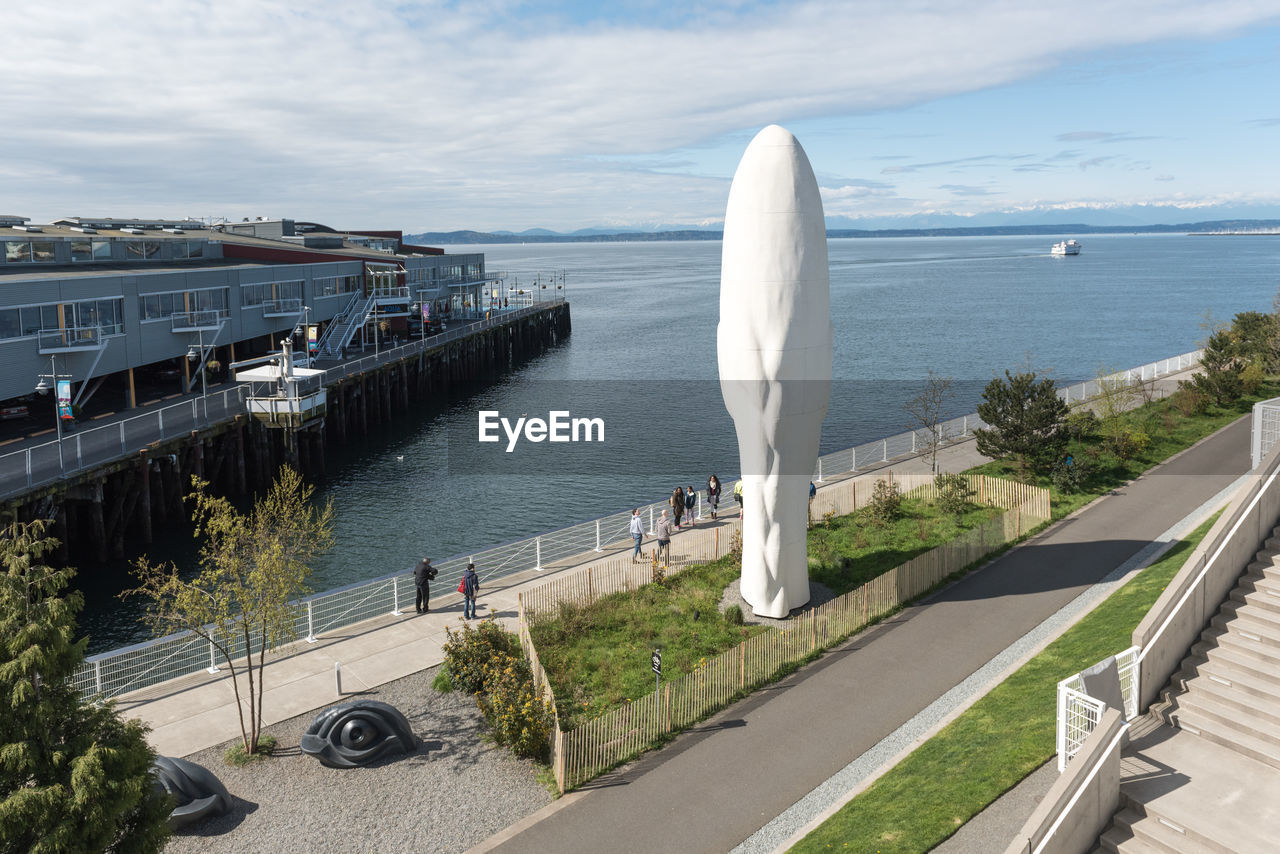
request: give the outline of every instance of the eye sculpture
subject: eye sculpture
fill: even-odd
[[[364,766],[392,752],[412,752],[416,747],[416,739],[406,718],[395,707],[377,701],[360,700],[325,709],[315,718],[300,741],[300,749],[328,767],[346,768]]]
[[[176,804],[169,817],[170,827],[176,830],[198,823],[207,818],[224,814],[230,807],[230,796],[220,780],[211,772],[202,766],[180,758],[157,756],[152,766],[155,787],[173,797]]]

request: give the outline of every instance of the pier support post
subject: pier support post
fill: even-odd
[[[139,502],[136,510],[139,536],[143,544],[150,545],[153,539],[152,524],[152,513],[150,491],[150,468],[147,448],[139,450],[138,481]]]

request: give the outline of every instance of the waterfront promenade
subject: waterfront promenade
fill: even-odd
[[[593,850],[612,841],[644,851],[653,835],[653,849],[726,850],[752,833],[1008,645],[1004,635],[1016,637],[1038,622],[1037,614],[1104,575],[1144,545],[1201,494],[1213,494],[1248,466],[1247,425],[1238,424],[1041,536],[936,598],[843,645],[818,663],[736,705],[677,739],[677,743],[570,795],[488,843],[511,851],[552,845],[565,850]],[[326,636],[314,644],[299,642],[291,653],[269,663],[264,710],[270,723],[336,703],[334,662],[341,663],[344,693],[357,692],[440,663],[445,625],[461,626],[457,593],[436,596],[431,615],[387,615]],[[121,697],[121,708],[153,726],[152,742],[161,753],[182,755],[238,737],[238,717],[228,679],[199,674]],[[480,596],[481,611],[514,622],[518,592],[544,583],[554,572],[616,557],[628,547],[489,582]],[[944,448],[939,457],[945,470],[961,470],[982,461],[970,439]],[[897,472],[927,472],[925,460],[914,458],[886,466]],[[638,823],[643,815],[664,816],[662,832]],[[920,663],[919,650],[937,643],[941,655]],[[691,814],[681,804],[712,803],[711,812]]]
[[[340,665],[343,694],[352,694],[442,663],[446,627],[461,627],[461,597],[451,584],[434,584],[430,614],[417,615],[411,611],[387,615],[327,633],[311,644],[302,639],[269,660],[266,669],[267,691],[262,705],[267,723],[279,721],[337,702],[335,664]],[[181,756],[227,741],[240,735],[233,690],[225,671],[215,677],[202,672],[123,695],[116,701],[126,715],[140,718],[152,727],[150,741],[160,754]],[[478,602],[481,617],[494,615],[514,632],[516,626],[518,593],[541,585],[561,573],[609,563],[630,552],[632,545],[628,543],[550,563],[540,572],[529,570],[484,582]],[[959,471],[985,461],[970,439],[943,449],[939,462],[949,471]],[[881,469],[858,472],[856,480],[869,482],[881,472],[928,473],[927,459],[916,457],[895,461]],[[737,517],[736,505],[729,499],[721,523],[706,520],[673,536],[673,558],[679,559],[682,538]],[[823,489],[847,481],[848,475],[825,482]],[[646,552],[654,546],[653,537],[646,537]]]

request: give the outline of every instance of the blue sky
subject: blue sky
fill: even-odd
[[[1158,221],[1210,219],[1222,214],[1280,217],[1280,96],[1280,3],[1275,0],[1079,0],[1071,4],[862,0],[853,2],[527,3],[492,0],[423,3],[122,1],[30,5],[0,28],[0,104],[7,125],[0,137],[0,212],[45,220],[62,215],[165,216],[283,216],[347,226],[422,230],[680,226],[716,223],[722,216],[730,179],[747,141],[765,123],[782,123],[800,138],[819,177],[828,218],[873,225],[922,215],[980,220],[1009,215],[1089,222],[1100,208]]]

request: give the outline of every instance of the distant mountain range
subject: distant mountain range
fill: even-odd
[[[828,218],[827,237],[834,238],[1027,235],[1068,235],[1122,233],[1198,233],[1263,231],[1280,232],[1280,219],[1225,219],[1167,224],[1118,223],[1108,224],[1064,223],[1059,222],[973,225],[972,218],[945,216],[940,218],[971,223],[967,225],[917,223],[910,226],[871,228],[832,227],[844,222],[856,222],[841,217]],[[527,243],[612,242],[720,240],[723,231],[716,225],[696,228],[669,227],[638,231],[621,231],[598,228],[582,229],[567,234],[539,228],[518,232],[483,232],[466,230],[405,235],[405,242],[425,245]]]

